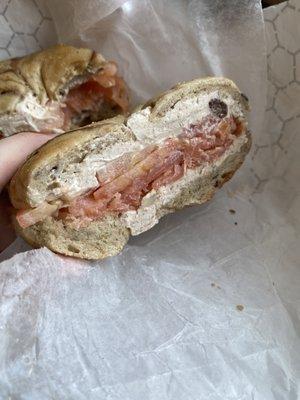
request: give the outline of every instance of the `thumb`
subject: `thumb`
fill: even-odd
[[[9,181],[16,171],[17,169],[32,152],[51,139],[56,136],[56,134],[29,132],[23,132],[0,140],[0,193],[3,188]]]

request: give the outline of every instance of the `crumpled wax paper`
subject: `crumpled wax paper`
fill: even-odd
[[[13,46],[14,39],[34,37],[41,48],[44,39],[53,40],[53,21],[56,25],[59,40],[93,47],[109,58],[117,60],[132,91],[133,103],[144,100],[179,81],[209,74],[224,75],[234,79],[250,99],[252,110],[250,118],[254,141],[248,160],[234,178],[206,205],[186,209],[166,217],[151,230],[131,240],[121,255],[99,262],[88,262],[59,257],[46,249],[30,250],[20,238],[1,255],[0,274],[0,392],[3,399],[189,399],[295,400],[299,398],[300,356],[300,263],[299,240],[300,212],[299,179],[300,65],[299,0],[267,9],[263,15],[258,1],[95,1],[47,1],[51,17],[42,2],[16,3],[12,0],[4,11],[4,19],[11,25],[18,20],[18,32],[12,34],[8,55],[20,54],[21,45]],[[37,30],[33,30],[33,16],[26,26],[27,36],[21,37],[21,21],[17,16],[34,9],[43,17]],[[46,20],[49,34],[40,32]]]

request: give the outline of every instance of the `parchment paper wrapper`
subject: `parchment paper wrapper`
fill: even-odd
[[[230,399],[295,399],[299,398],[300,346],[300,273],[299,234],[300,218],[299,175],[300,63],[299,2],[293,1],[266,11],[266,42],[264,34],[263,15],[258,1],[115,1],[53,1],[47,3],[61,41],[89,46],[118,61],[132,92],[134,103],[144,100],[179,81],[207,75],[224,75],[234,79],[250,100],[252,107],[250,120],[255,142],[247,162],[231,181],[206,205],[186,209],[165,218],[149,232],[132,239],[121,255],[101,262],[90,263],[61,258],[46,249],[26,251],[28,247],[19,239],[0,256],[7,261],[0,263],[0,392],[3,398],[20,399]],[[7,22],[29,9],[29,2],[14,5],[12,0],[3,12]],[[38,1],[39,13],[48,24],[49,32],[43,39],[53,40],[52,22],[43,4]],[[10,45],[9,55],[20,54],[20,47]],[[23,37],[34,37],[40,43],[38,30]],[[10,43],[21,34],[15,33]]]

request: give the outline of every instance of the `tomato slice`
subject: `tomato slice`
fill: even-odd
[[[50,216],[56,212],[60,206],[51,204],[45,202],[35,208],[22,210],[19,210],[16,215],[16,218],[19,224],[22,228],[26,228],[34,224],[43,220],[48,216]]]
[[[117,70],[115,63],[109,63],[106,67],[98,73],[90,76],[90,78],[85,82],[70,89],[65,100],[65,106],[63,110],[65,117],[66,124],[70,124],[73,117],[84,112],[94,113],[98,111],[104,102],[109,102],[118,105],[123,113],[127,113],[129,103],[126,85],[123,79],[116,74]]]

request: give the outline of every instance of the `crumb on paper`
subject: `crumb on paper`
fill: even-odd
[[[214,283],[211,283],[211,287],[217,287],[215,288],[220,289],[222,288],[218,285]]]
[[[239,304],[240,305],[236,305],[236,309],[239,311],[243,311],[244,310],[244,306]]]
[[[228,190],[227,189],[227,194],[229,198],[231,198],[235,197],[236,192],[235,192]]]
[[[227,188],[227,196],[230,198],[234,198],[240,195],[244,195],[242,194],[245,193],[246,187],[246,185],[241,185],[238,189],[232,190],[228,190]]]
[[[231,214],[235,214],[237,212],[233,209],[229,209],[229,211]]]

